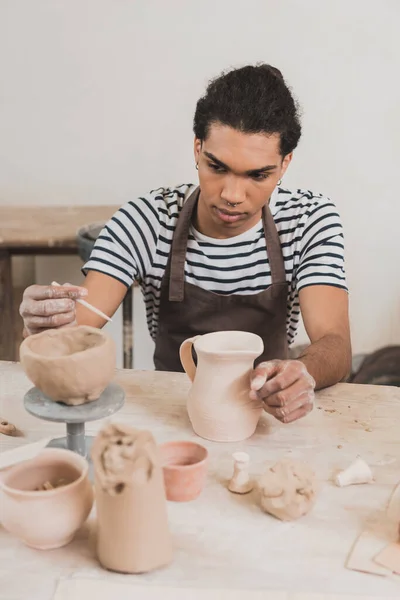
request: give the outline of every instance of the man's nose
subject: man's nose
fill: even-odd
[[[241,204],[245,199],[245,193],[244,184],[239,178],[234,175],[229,174],[224,178],[224,182],[222,190],[221,195],[222,200],[231,204]]]

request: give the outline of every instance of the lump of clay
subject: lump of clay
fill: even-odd
[[[304,515],[309,512],[315,503],[317,492],[317,480],[315,475],[311,468],[304,463],[290,459],[283,459],[269,469],[258,479],[258,486],[261,496],[261,506],[264,511],[273,515],[282,520],[294,520]]]
[[[20,346],[20,357],[21,363],[28,377],[36,387],[52,400],[63,402],[70,405],[78,405],[98,399],[101,394],[114,376],[116,364],[116,350],[114,340],[101,330],[87,326],[76,326],[49,330],[27,337]]]
[[[147,431],[140,431],[123,424],[110,424],[102,429],[95,439],[92,449],[92,455],[95,474],[95,488],[98,524],[97,539],[97,555],[102,566],[113,571],[128,573],[143,573],[169,564],[172,559],[172,543],[168,525],[167,512],[167,505],[162,468],[158,448],[151,433]]]

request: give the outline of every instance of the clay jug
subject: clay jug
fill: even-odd
[[[238,331],[221,331],[193,337],[186,340],[180,346],[180,357],[182,366],[193,383],[188,396],[187,409],[195,433],[201,437],[212,441],[225,442],[238,442],[251,436],[254,432],[263,409],[261,402],[250,399],[250,377],[256,358],[262,354],[264,348],[262,339],[253,333]],[[192,354],[193,347],[197,356],[197,368],[194,362]]]
[[[121,424],[110,424],[100,431],[95,440],[92,449],[92,454],[95,476],[95,489],[97,516],[97,555],[102,566],[113,571],[128,573],[144,573],[166,565],[172,561],[172,546],[167,517],[167,506],[161,462],[158,448],[151,433],[147,431],[140,431]]]

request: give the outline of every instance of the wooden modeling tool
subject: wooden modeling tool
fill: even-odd
[[[91,304],[84,300],[79,298],[80,299],[76,299],[76,301],[101,317],[110,322],[113,320],[100,310],[93,306]],[[57,287],[63,287],[58,283],[54,281],[50,285]]]

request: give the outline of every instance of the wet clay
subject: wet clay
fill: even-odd
[[[95,474],[95,488],[98,526],[97,537],[97,552],[99,561],[104,568],[123,573],[143,573],[169,564],[172,559],[172,546],[167,517],[167,506],[159,451],[151,433],[147,431],[142,431],[120,424],[110,424],[101,430],[95,439],[92,449],[92,456]]]
[[[282,520],[291,520],[296,519],[304,515],[310,511],[314,504],[316,499],[318,486],[316,477],[312,469],[304,463],[288,459],[283,459],[269,469],[258,479],[258,486],[261,496],[261,506],[264,511],[273,515]]]
[[[20,357],[21,363],[29,379],[50,399],[72,405],[78,405],[98,399],[101,394],[114,376],[116,364],[116,350],[114,341],[104,332],[90,326],[77,326],[46,331],[26,338],[20,346]]]
[[[198,336],[184,341],[180,348],[180,356],[183,367],[193,384],[188,396],[187,409],[194,430],[199,436],[212,441],[225,442],[237,442],[249,438],[254,432],[264,407],[260,401],[250,399],[250,378],[255,359],[263,353],[263,340],[255,334],[241,331],[220,331]],[[192,357],[193,346],[198,359],[197,369]]]

